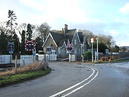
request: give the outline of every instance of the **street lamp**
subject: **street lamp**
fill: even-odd
[[[93,50],[93,48],[94,38],[91,38],[92,48],[92,62],[94,62]]]

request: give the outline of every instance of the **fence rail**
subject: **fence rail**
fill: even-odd
[[[10,63],[10,61],[12,57],[11,55],[0,55],[0,64],[6,64]]]

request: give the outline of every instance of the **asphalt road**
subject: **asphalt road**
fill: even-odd
[[[46,76],[33,80],[24,82],[24,83],[14,85],[3,88],[0,88],[0,97],[129,97],[129,63],[125,63],[105,64],[98,64],[94,65],[88,64],[72,63],[52,62],[54,63],[50,63],[50,67],[53,69],[51,73]]]

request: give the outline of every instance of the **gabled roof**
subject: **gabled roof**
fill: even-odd
[[[43,45],[43,47],[44,47],[50,36],[51,40],[52,39],[56,46],[58,46],[56,42],[51,33],[49,33]]]
[[[81,43],[83,43],[83,39],[84,37],[82,32],[78,32],[78,35]]]
[[[59,45],[62,39],[64,39],[64,35],[60,33],[52,32],[50,32],[53,38],[59,47]]]
[[[68,40],[71,42],[74,34],[76,30],[77,29],[70,29],[72,30],[68,30],[68,32],[64,34],[64,32],[61,33],[57,31],[52,31],[50,32],[53,38],[57,44],[58,46],[62,46],[65,41],[66,44]]]
[[[83,36],[82,32],[76,32],[76,29],[71,29],[67,31],[68,32],[64,34],[63,29],[61,33],[61,31],[55,31],[57,30],[53,31],[50,31],[49,35],[51,36],[55,43],[58,47],[63,45],[64,41],[66,44],[68,41],[68,39],[71,43],[74,35],[75,34],[77,34],[80,42],[83,43]],[[44,41],[46,42],[48,40]],[[45,46],[45,42],[44,44]]]
[[[71,30],[67,30],[69,31],[65,34],[70,35],[74,35],[74,34],[76,31],[76,29],[69,29]]]

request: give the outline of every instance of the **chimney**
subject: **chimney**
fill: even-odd
[[[65,24],[65,28],[64,29],[66,34],[68,31],[68,26],[69,25]]]

